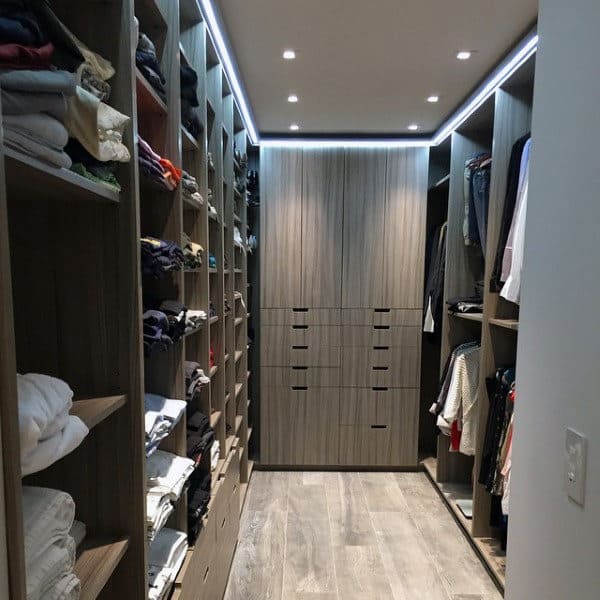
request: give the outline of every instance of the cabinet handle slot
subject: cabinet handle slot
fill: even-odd
[[[389,370],[389,367],[385,366],[376,366],[372,367],[372,370],[377,371],[385,371]]]
[[[308,312],[308,308],[293,308],[292,311],[295,312],[302,313],[306,313]]]
[[[389,330],[390,328],[390,326],[388,325],[375,325],[374,328],[376,330]]]
[[[379,351],[384,350],[389,350],[389,346],[373,346],[373,350]]]
[[[308,390],[308,386],[292,386],[291,390],[292,389],[294,391],[304,391]]]
[[[371,425],[371,429],[387,429],[387,425]]]
[[[211,567],[207,567],[204,574],[203,578],[203,582],[204,584],[207,580],[210,568]]]
[[[296,330],[306,330],[310,327],[307,325],[293,325],[292,328]]]
[[[382,392],[380,391],[388,391],[388,387],[374,387],[373,386],[372,391]]]
[[[376,313],[390,313],[392,309],[388,308],[377,308],[373,310]]]
[[[294,350],[308,350],[309,347],[308,346],[300,345],[293,345],[292,348]]]
[[[292,370],[304,371],[308,370],[308,367],[306,366],[295,366],[291,368],[293,369]]]

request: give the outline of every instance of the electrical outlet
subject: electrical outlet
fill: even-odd
[[[585,498],[585,485],[587,454],[587,438],[583,435],[568,427],[566,434],[566,482],[568,497],[583,507]]]

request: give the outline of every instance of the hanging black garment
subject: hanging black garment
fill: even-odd
[[[440,328],[442,320],[442,303],[444,284],[446,252],[446,240],[447,224],[445,223],[436,229],[430,247],[428,273],[424,299],[425,323],[424,332],[433,333]],[[428,323],[427,315],[429,310],[432,319],[432,323]]]

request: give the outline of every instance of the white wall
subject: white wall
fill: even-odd
[[[517,379],[516,436],[513,452],[513,472],[509,528],[507,595],[508,600],[598,600],[600,596],[600,0],[540,0],[540,22],[541,47],[538,55],[533,123],[533,149],[527,224]],[[570,502],[564,490],[564,460],[565,430],[570,425],[589,437],[587,496],[584,509]]]

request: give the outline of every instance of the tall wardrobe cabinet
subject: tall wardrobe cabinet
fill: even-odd
[[[263,242],[261,273],[261,459],[264,464],[287,465],[409,466],[417,464],[418,413],[424,242],[428,150],[422,149],[294,149],[267,148],[261,150],[261,215]]]

